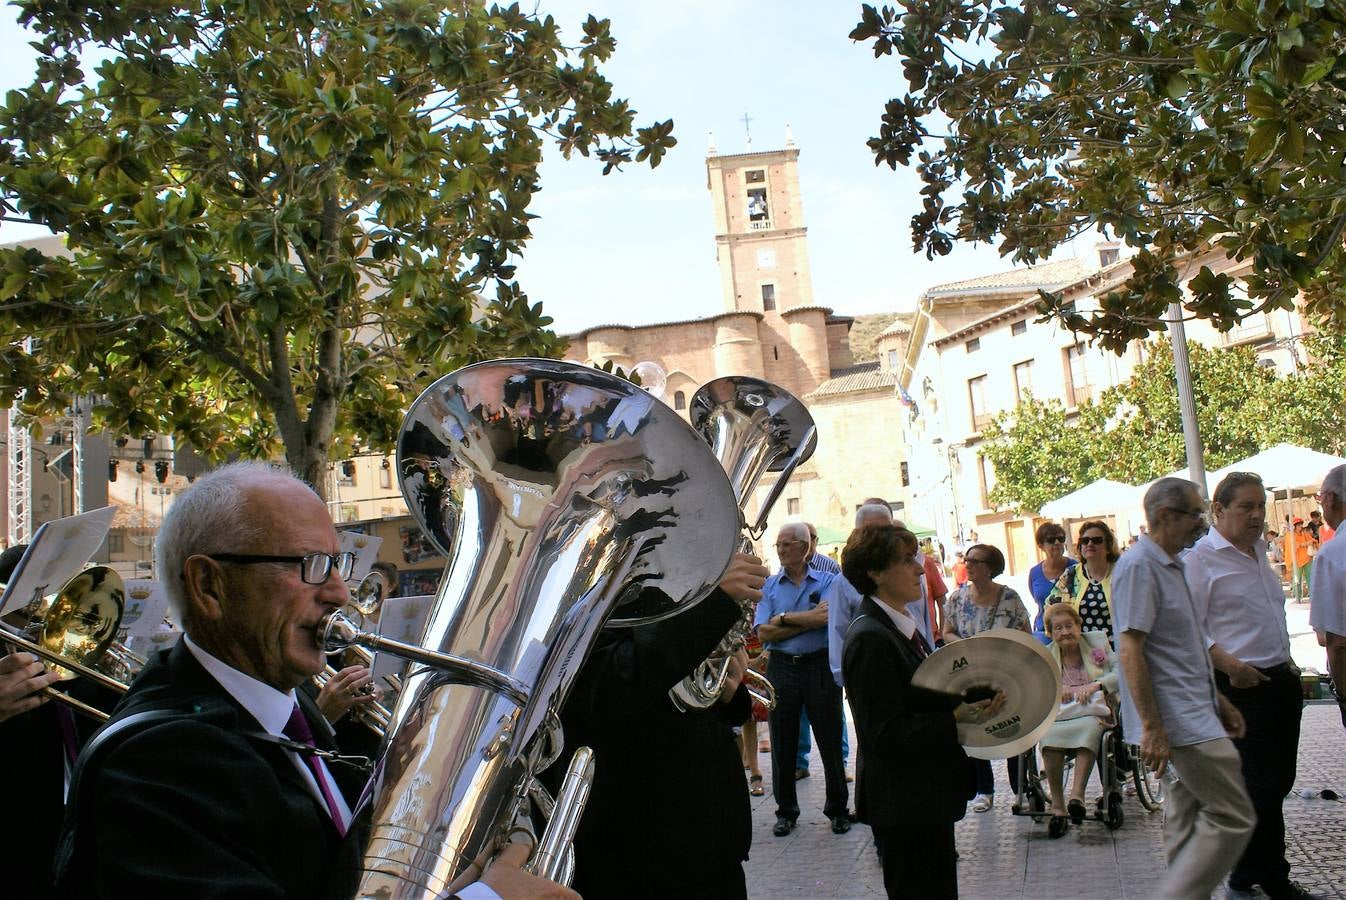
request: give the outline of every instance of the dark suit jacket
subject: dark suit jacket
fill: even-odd
[[[967,799],[973,794],[972,767],[957,738],[953,709],[957,702],[937,694],[911,687],[911,679],[921,659],[915,644],[905,637],[871,597],[865,596],[846,636],[841,664],[860,744],[856,811],[860,820],[874,827],[894,827],[911,821],[952,823],[964,817]]]
[[[324,805],[313,795],[283,748],[244,736],[262,727],[203,669],[182,642],[153,658],[116,710],[112,722],[147,709],[171,709],[175,714],[113,735],[107,742],[86,748],[78,764],[57,861],[62,896],[74,898],[158,898],[299,900],[322,897],[333,870],[357,865],[354,840],[341,840]],[[331,748],[331,733],[315,706],[300,696],[318,745]]]
[[[5,895],[34,900],[48,900],[55,896],[49,862],[54,854],[63,819],[66,746],[60,717],[69,715],[71,723],[76,752],[101,723],[80,713],[67,711],[53,701],[0,723],[0,774],[8,792],[7,808],[22,811],[23,826],[9,829],[0,845],[0,863],[4,868]],[[112,710],[121,695],[84,679],[75,679],[59,688],[100,709]]]
[[[576,874],[573,887],[587,900],[697,896],[690,886],[703,885],[746,860],[751,840],[751,812],[744,772],[732,727],[746,721],[751,711],[746,691],[741,687],[731,702],[703,711],[677,712],[667,692],[714,650],[738,614],[738,605],[718,589],[691,611],[658,623],[627,629],[606,629],[586,661],[562,713],[566,750],[544,779],[553,790],[576,747],[589,746],[595,751],[595,773],[590,797],[575,840]]]

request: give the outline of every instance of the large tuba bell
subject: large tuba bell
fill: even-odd
[[[728,475],[740,506],[745,509],[758,482],[766,470],[780,473],[752,525],[743,526],[753,539],[760,537],[766,526],[769,513],[795,469],[812,455],[816,446],[816,429],[812,418],[798,398],[774,384],[746,376],[728,376],[709,381],[694,394],[689,407],[690,422],[709,444]],[[670,697],[679,710],[708,708],[717,701],[727,678],[730,660],[743,646],[752,628],[752,603],[736,597],[741,607],[741,618],[731,627],[716,650],[689,675],[671,689]],[[749,689],[769,709],[774,706],[774,689],[760,673],[750,670],[744,676]],[[751,550],[751,542],[744,536],[741,549]]]
[[[411,406],[398,439],[398,469],[404,496],[422,528],[450,559],[418,651],[405,654],[421,662],[406,675],[367,794],[371,817],[356,897],[395,900],[439,897],[474,861],[486,857],[532,805],[552,814],[552,825],[573,826],[573,810],[547,796],[534,777],[554,761],[562,744],[557,714],[594,640],[610,617],[633,625],[679,613],[707,595],[728,567],[738,522],[733,492],[721,468],[694,431],[671,410],[631,383],[594,369],[553,360],[519,359],[473,364],[435,382]],[[399,652],[384,639],[329,635],[329,646],[345,640]],[[543,847],[553,858],[570,854],[544,835]],[[589,763],[581,757],[572,768],[582,783]],[[566,793],[582,803],[583,783]],[[534,868],[549,876],[566,868]]]
[[[106,566],[92,566],[75,575],[45,604],[40,597],[0,626],[0,642],[30,653],[51,664],[62,682],[82,676],[119,693],[125,693],[132,675],[145,662],[116,641],[125,603],[125,583],[118,573]],[[42,693],[91,717],[106,721],[108,714],[49,686]]]

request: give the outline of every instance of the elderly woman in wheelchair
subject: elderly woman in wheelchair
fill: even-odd
[[[1055,839],[1065,834],[1071,822],[1080,825],[1086,814],[1084,795],[1100,746],[1102,734],[1116,723],[1110,701],[1117,689],[1118,676],[1113,651],[1104,632],[1082,633],[1080,614],[1067,603],[1054,603],[1044,610],[1044,629],[1053,641],[1047,647],[1061,668],[1061,709],[1057,719],[1041,742],[1050,792],[1051,812],[1048,835]],[[1064,797],[1063,772],[1068,751],[1075,754],[1074,774],[1068,804]]]

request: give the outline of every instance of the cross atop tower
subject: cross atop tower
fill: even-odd
[[[750,128],[751,117],[745,112],[743,119],[745,127],[746,145],[749,152],[752,148],[752,142]]]

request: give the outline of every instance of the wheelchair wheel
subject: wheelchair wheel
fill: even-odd
[[[1154,811],[1160,809],[1164,802],[1164,787],[1162,779],[1142,761],[1138,753],[1134,753],[1131,758],[1132,766],[1132,773],[1137,796],[1142,806],[1148,811]]]
[[[1117,830],[1124,823],[1123,798],[1119,792],[1113,791],[1107,797],[1104,821],[1109,830]]]

